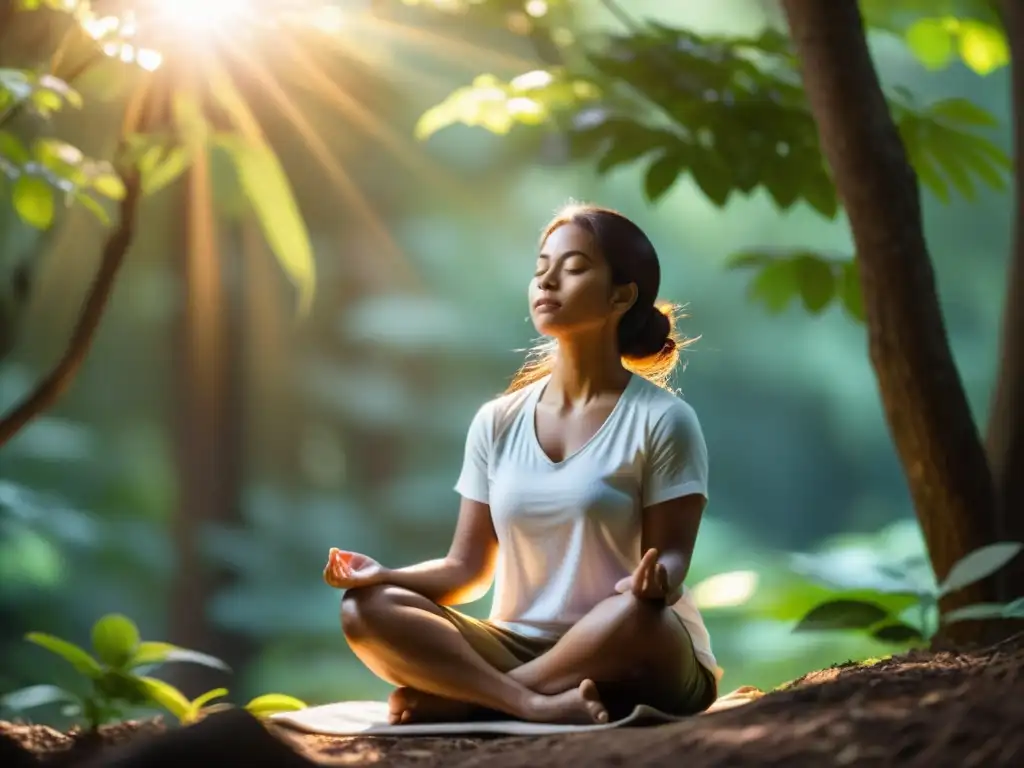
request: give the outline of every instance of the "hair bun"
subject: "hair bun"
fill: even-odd
[[[643,320],[627,338],[620,341],[620,351],[623,357],[637,359],[647,358],[670,353],[674,351],[677,345],[673,336],[673,326],[672,317],[661,307],[653,305],[644,316]]]

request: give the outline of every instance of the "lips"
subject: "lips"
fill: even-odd
[[[553,299],[546,298],[536,300],[533,305],[535,310],[553,310],[558,308],[562,305]]]

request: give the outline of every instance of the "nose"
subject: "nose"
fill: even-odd
[[[553,290],[557,287],[556,274],[557,270],[554,268],[549,268],[538,277],[538,287],[544,290]]]

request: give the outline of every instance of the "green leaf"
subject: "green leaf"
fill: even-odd
[[[228,672],[232,671],[223,661],[207,654],[182,648],[169,643],[156,641],[147,641],[140,644],[128,665],[131,668],[152,664],[173,663],[192,663]]]
[[[192,710],[192,706],[186,696],[173,686],[163,681],[150,677],[140,677],[140,681],[143,689],[150,700],[167,710],[181,722],[187,721]]]
[[[751,283],[748,292],[748,296],[752,301],[760,303],[771,313],[778,313],[784,310],[798,293],[797,277],[793,262],[787,259],[768,263],[759,272]]]
[[[280,712],[295,711],[307,708],[307,704],[299,699],[283,694],[272,693],[255,697],[244,708],[256,717],[265,717]]]
[[[83,649],[74,644],[51,635],[37,632],[33,632],[26,635],[25,640],[44,648],[66,660],[80,673],[94,679],[98,678],[103,674],[103,670],[98,661]]]
[[[115,173],[103,173],[94,178],[91,185],[96,192],[105,197],[112,200],[122,200],[127,192],[123,181],[120,176]]]
[[[94,215],[104,226],[109,226],[111,222],[110,218],[106,211],[101,204],[88,194],[77,189],[74,194],[75,200]]]
[[[951,610],[941,615],[942,624],[948,624],[971,620],[982,620],[1005,618],[1008,604],[996,603],[978,603]]]
[[[140,165],[140,171],[142,175],[144,193],[150,195],[171,184],[178,179],[191,164],[193,157],[189,150],[184,147],[175,147],[170,149],[166,156],[144,168]],[[163,154],[158,152],[157,158]]]
[[[229,692],[228,689],[222,687],[208,691],[195,699],[189,704],[194,712],[199,712],[206,704],[215,699],[227,696]]]
[[[644,189],[647,199],[652,203],[656,202],[666,194],[674,184],[686,165],[686,157],[680,152],[668,151],[655,160],[648,168],[644,180]]]
[[[12,191],[14,207],[19,216],[24,222],[37,229],[46,230],[53,224],[55,213],[55,202],[53,189],[45,180],[37,176],[27,175],[22,175],[15,180]]]
[[[910,625],[900,622],[886,624],[872,631],[871,636],[878,641],[899,644],[905,644],[913,642],[923,642],[925,639],[920,630]]]
[[[234,163],[244,192],[252,205],[265,238],[285,271],[299,290],[299,314],[306,314],[311,303],[315,286],[315,264],[308,233],[288,180],[274,151],[267,144],[255,144],[236,136],[223,136],[217,141],[229,154]]]
[[[1014,619],[1024,619],[1024,597],[1020,597],[1007,604],[1004,609],[1004,617]]]
[[[998,542],[971,552],[953,566],[939,588],[940,597],[954,592],[989,576],[999,570],[1012,560],[1024,547],[1020,542]]]
[[[832,264],[823,259],[810,254],[802,254],[795,259],[796,278],[799,291],[806,309],[813,314],[818,314],[828,306],[836,294],[836,280]]]
[[[978,127],[997,127],[999,123],[996,117],[967,98],[957,97],[950,97],[933,102],[928,108],[928,113],[945,121],[963,126]]]
[[[906,41],[910,49],[926,68],[935,70],[940,69],[948,65],[953,57],[955,49],[953,36],[945,20],[941,18],[925,18],[917,21],[908,28],[905,34]]]
[[[864,322],[865,316],[859,274],[859,266],[855,259],[843,264],[838,286],[839,295],[843,306],[852,318],[860,322]]]
[[[642,134],[623,132],[616,136],[608,149],[597,162],[596,169],[599,174],[603,174],[618,166],[629,164],[651,151],[653,147]]]
[[[690,174],[700,189],[709,199],[712,203],[719,207],[725,206],[733,190],[732,177],[730,170],[720,155],[713,151],[697,149],[688,159]]]
[[[109,614],[100,618],[94,625],[92,631],[92,641],[94,650],[102,661],[115,668],[122,668],[126,666],[135,653],[140,643],[138,628],[129,618],[120,614]]]
[[[11,692],[0,697],[0,706],[12,710],[21,711],[57,703],[80,703],[78,696],[62,688],[51,685],[34,685]]]
[[[1009,49],[1002,31],[994,26],[969,19],[961,19],[959,26],[959,55],[966,65],[979,75],[986,75],[1008,64],[1010,59]]]
[[[797,632],[831,630],[865,630],[890,617],[888,611],[872,602],[840,599],[820,604],[807,613],[798,623],[793,630]]]
[[[4,158],[17,165],[22,165],[30,161],[31,157],[28,150],[18,137],[12,133],[5,131],[0,131],[0,157]]]

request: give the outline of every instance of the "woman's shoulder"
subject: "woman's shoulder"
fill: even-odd
[[[478,407],[475,420],[486,426],[487,431],[493,439],[504,434],[523,408],[527,401],[537,388],[543,386],[543,381],[537,381],[529,384],[516,391],[504,393],[488,400]]]
[[[673,419],[691,421],[697,421],[696,409],[679,392],[662,387],[646,379],[641,379],[637,388],[638,396],[635,400],[639,406],[645,410],[650,420],[654,422],[664,419]]]

